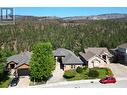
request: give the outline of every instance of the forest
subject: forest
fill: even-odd
[[[106,47],[109,49],[115,48],[119,45],[127,42],[127,20],[98,20],[78,21],[64,21],[57,19],[41,19],[34,17],[23,17],[17,20],[16,20],[15,24],[9,25],[0,25],[0,47],[2,48],[6,48],[13,51],[17,52],[17,53],[25,50],[29,50],[30,51],[33,44],[37,42],[51,42],[53,49],[60,48],[66,48],[71,50],[77,54],[85,48],[90,47]]]

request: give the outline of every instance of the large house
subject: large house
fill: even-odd
[[[29,63],[32,53],[28,51],[24,52],[23,52],[19,54],[11,56],[7,59],[7,70],[11,72],[13,73],[11,74],[14,74],[18,76],[24,76],[29,75],[29,69],[28,71],[29,67]]]
[[[114,54],[116,58],[115,60],[120,61],[118,62],[125,63],[126,65],[127,61],[127,43],[125,43],[118,46],[118,47],[113,50]]]
[[[81,52],[79,54],[80,57],[85,64],[86,66],[87,64],[89,68],[100,67],[105,67],[108,65],[105,65],[110,63],[110,59],[112,56],[112,55],[108,50],[107,48],[100,48],[94,47],[96,48],[92,48],[88,47],[90,48],[84,49],[85,53]]]
[[[77,68],[78,66],[82,66],[83,64],[82,60],[78,57],[71,51],[67,49],[61,48],[59,48],[54,51],[53,52],[54,56],[60,64],[61,69],[65,70],[64,71]]]

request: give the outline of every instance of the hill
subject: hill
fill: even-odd
[[[84,47],[97,47],[101,46],[102,47],[104,46],[110,48],[114,48],[119,44],[127,42],[127,14],[102,14],[104,15],[90,16],[66,17],[62,18],[58,17],[53,17],[47,16],[43,17],[25,16],[16,16],[16,21],[14,25],[1,25],[0,28],[0,46],[3,48],[8,48],[19,52],[25,49],[31,50],[32,45],[37,42],[40,41],[48,41],[52,43],[54,49],[62,47],[67,48],[78,53],[78,52],[83,50]]]

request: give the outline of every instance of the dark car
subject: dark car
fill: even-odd
[[[116,81],[117,80],[113,77],[107,77],[102,79],[98,82],[105,84],[108,83],[115,83]]]
[[[11,85],[10,86],[12,87],[17,85],[19,81],[19,77],[14,78],[11,82]]]

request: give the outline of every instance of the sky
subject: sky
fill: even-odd
[[[15,14],[18,15],[22,15],[37,16],[53,16],[62,17],[77,16],[84,16],[97,15],[102,14],[117,13],[122,13],[127,14],[127,7],[16,7],[15,10]]]

